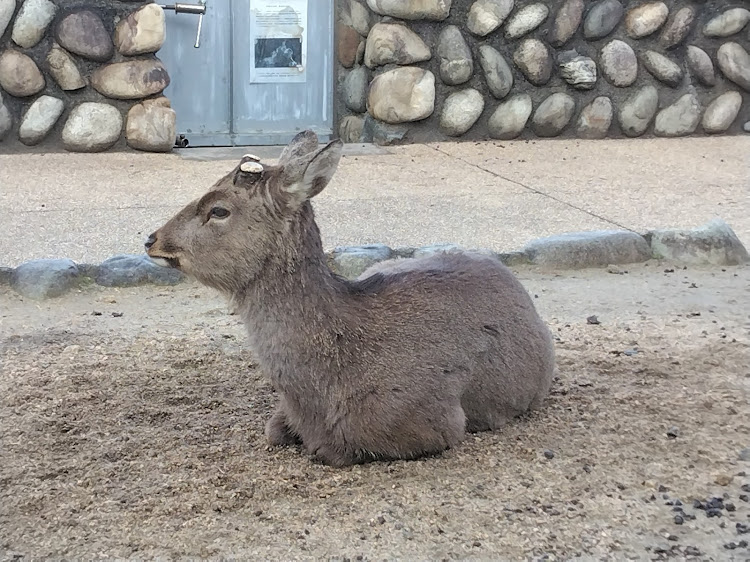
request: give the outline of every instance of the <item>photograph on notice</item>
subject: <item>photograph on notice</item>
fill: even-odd
[[[256,68],[293,68],[302,65],[302,42],[301,38],[257,38],[255,41],[255,64]]]

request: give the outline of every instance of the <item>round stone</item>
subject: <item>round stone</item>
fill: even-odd
[[[47,62],[50,73],[56,81],[61,89],[67,91],[77,90],[86,86],[86,82],[83,78],[78,68],[70,55],[56,43],[55,42],[47,56]]]
[[[565,0],[556,14],[548,36],[549,43],[554,47],[560,47],[572,38],[581,23],[584,7],[584,0]]]
[[[79,281],[80,273],[77,266],[71,259],[39,259],[29,261],[20,265],[14,270],[11,280],[11,285],[18,293],[27,298],[37,300],[59,297],[71,290]]]
[[[95,71],[91,78],[91,85],[102,95],[115,99],[139,99],[160,93],[170,84],[170,77],[162,63],[157,59],[136,59],[102,66]]]
[[[114,53],[114,45],[99,16],[90,10],[83,10],[66,15],[57,26],[57,42],[68,51],[98,62],[104,62],[110,59]]]
[[[440,119],[440,127],[448,136],[459,136],[464,134],[474,125],[481,115],[484,109],[484,99],[481,93],[472,88],[450,93],[444,104]]]
[[[532,113],[533,105],[531,97],[527,94],[518,94],[499,105],[489,119],[488,124],[488,132],[493,139],[508,140],[518,137],[523,131]]]
[[[549,9],[544,3],[536,3],[525,6],[512,15],[508,20],[505,26],[505,35],[507,39],[515,39],[521,37],[540,26],[547,18],[549,13]]]
[[[346,77],[344,81],[344,102],[347,108],[354,112],[361,113],[366,112],[367,95],[367,91],[369,83],[369,72],[365,66],[359,66],[350,72]]]
[[[472,34],[480,36],[486,36],[500,27],[506,19],[514,7],[514,0],[476,0],[470,8],[467,20],[467,27]]]
[[[720,46],[717,52],[717,62],[720,70],[727,78],[747,91],[750,91],[750,54],[739,44],[735,42],[727,42]]]
[[[16,6],[16,0],[0,0],[0,39],[3,36],[8,25],[12,19]]]
[[[395,124],[420,120],[428,117],[434,112],[435,92],[435,79],[433,74],[429,71],[414,67],[401,67],[386,72],[375,77],[370,85],[367,108],[370,114],[375,118],[386,123]]]
[[[739,92],[731,91],[720,95],[710,103],[703,115],[702,126],[704,131],[710,134],[723,133],[729,128],[738,116],[742,103],[742,96]]]
[[[577,123],[577,137],[584,139],[601,139],[606,137],[612,122],[613,116],[613,106],[611,100],[605,96],[601,96],[596,98],[588,105],[583,109]]]
[[[586,39],[591,40],[600,39],[610,34],[618,25],[623,15],[624,11],[622,4],[617,0],[600,0],[591,7],[584,22],[584,35]]]
[[[546,84],[550,79],[552,71],[552,61],[546,46],[539,39],[531,38],[522,41],[514,53],[513,58],[516,65],[521,71],[529,82],[537,87]]]
[[[486,45],[482,45],[479,49],[479,61],[485,75],[486,82],[491,93],[495,98],[500,99],[504,98],[510,91],[513,85],[513,76],[512,71],[505,59],[497,50],[490,46]]]
[[[62,136],[63,146],[68,150],[74,152],[98,152],[106,150],[114,145],[119,139],[122,133],[123,121],[121,114],[115,107],[104,103],[84,102],[72,110],[63,129]]]
[[[673,14],[662,31],[659,40],[662,47],[666,49],[671,49],[676,47],[682,43],[689,33],[695,17],[695,9],[691,6],[685,6]]]
[[[629,137],[637,137],[643,134],[647,130],[657,111],[659,99],[657,89],[652,85],[648,85],[641,88],[635,93],[625,100],[620,107],[618,113],[618,120],[623,134]]]
[[[34,46],[42,39],[48,26],[54,18],[57,10],[57,6],[49,0],[25,0],[21,6],[15,21],[12,33],[12,40],[19,46],[23,48],[28,49]]]
[[[9,94],[16,97],[26,97],[34,95],[44,89],[45,85],[45,80],[41,72],[34,61],[26,55],[16,50],[8,49],[3,52],[0,56],[0,86]]]
[[[126,127],[126,138],[128,146],[138,150],[153,152],[170,152],[174,146],[176,135],[176,113],[170,106],[169,100],[164,97],[153,100],[146,100],[133,106],[128,113]]]
[[[682,96],[673,104],[663,109],[657,114],[654,127],[654,131],[655,135],[665,137],[676,137],[685,136],[693,133],[696,129],[700,121],[701,113],[701,108],[700,103],[695,93],[689,93]]]
[[[641,55],[643,63],[646,68],[655,78],[672,87],[677,87],[682,81],[683,75],[682,68],[665,56],[654,51],[646,51]]]
[[[429,48],[419,36],[404,25],[377,23],[371,30],[367,38],[365,52],[365,65],[371,68],[378,66],[389,64],[407,65],[428,60],[432,57]]]
[[[638,6],[628,11],[625,20],[625,28],[628,35],[633,38],[640,38],[648,36],[655,32],[666,22],[669,12],[667,5],[663,2],[650,2]]]
[[[361,142],[364,124],[364,117],[357,115],[350,115],[343,118],[339,126],[339,136],[344,143],[357,143]]]
[[[373,18],[371,12],[362,4],[357,0],[348,0],[347,5],[349,9],[349,16],[351,21],[351,25],[361,36],[365,37],[368,35],[372,25]]]
[[[444,27],[439,36],[437,52],[440,63],[440,76],[443,82],[448,85],[458,85],[467,82],[473,74],[473,60],[472,53],[461,32],[457,26],[453,25]]]
[[[46,137],[61,115],[64,109],[64,102],[60,99],[50,96],[45,95],[38,98],[28,109],[21,122],[19,129],[19,139],[24,145],[31,146],[38,144]]]
[[[162,8],[157,3],[150,3],[130,14],[119,22],[115,30],[114,43],[121,54],[128,56],[138,55],[157,52],[163,45],[166,34],[165,14]]]
[[[612,40],[601,49],[600,62],[604,76],[614,85],[618,87],[627,87],[633,84],[637,77],[638,67],[636,55],[631,47],[625,42],[618,40]]]
[[[709,55],[704,51],[698,47],[691,45],[687,47],[686,60],[691,73],[702,85],[710,87],[716,85],[716,78],[713,63]]]
[[[750,11],[744,8],[731,8],[716,16],[707,22],[703,29],[703,34],[708,37],[727,37],[735,34],[743,29],[750,19]]]
[[[532,127],[535,133],[541,137],[553,137],[559,135],[569,123],[575,111],[575,101],[570,95],[563,93],[554,93],[545,99],[537,108],[532,119]]]
[[[13,120],[9,110],[6,106],[3,101],[2,92],[0,92],[0,141],[4,140],[13,127]]]
[[[358,52],[363,43],[361,37],[353,27],[339,23],[337,27],[337,51],[338,59],[342,66],[346,68],[350,68],[354,66],[355,62],[358,58]]]

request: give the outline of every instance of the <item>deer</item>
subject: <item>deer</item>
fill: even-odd
[[[556,365],[552,335],[520,281],[496,256],[471,251],[439,252],[425,257],[393,259],[376,264],[354,279],[342,278],[329,268],[311,202],[330,182],[342,157],[343,143],[336,139],[321,148],[317,135],[310,130],[297,134],[272,165],[248,154],[200,198],[191,202],[145,240],[146,254],[159,266],[176,268],[199,283],[220,292],[245,324],[250,350],[280,399],[265,426],[265,437],[271,446],[300,446],[312,461],[335,468],[377,461],[409,460],[438,455],[459,445],[469,433],[497,430],[515,418],[540,407],[548,395]]]

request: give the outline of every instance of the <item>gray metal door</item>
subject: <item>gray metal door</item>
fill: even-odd
[[[299,69],[300,77],[259,78],[257,67],[263,63],[265,53],[256,53],[259,6],[286,5],[285,0],[207,0],[199,48],[195,48],[198,16],[166,10],[167,40],[158,54],[170,72],[171,84],[165,91],[177,114],[177,131],[188,139],[190,146],[229,146],[285,144],[300,130],[312,129],[324,140],[331,139],[333,122],[333,0],[288,0],[290,5],[307,5],[306,24],[302,41],[289,43],[295,49],[302,42],[306,42],[306,59]],[[264,39],[272,47],[281,45],[278,39]]]

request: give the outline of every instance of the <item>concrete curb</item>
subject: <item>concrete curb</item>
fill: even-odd
[[[391,248],[381,244],[335,248],[326,253],[328,265],[336,273],[348,278],[356,278],[372,265],[386,260],[424,257],[438,253],[452,253],[468,251],[494,256],[508,266],[528,265],[551,269],[577,269],[603,267],[645,262],[654,259],[665,260],[675,264],[723,266],[750,263],[750,255],[728,224],[719,218],[700,227],[688,230],[656,230],[641,234],[625,230],[608,230],[570,233],[532,240],[520,251],[499,253],[488,249],[469,250],[452,244],[431,245],[417,248],[409,247]],[[23,296],[35,300],[60,296],[77,287],[95,284],[107,287],[132,287],[150,284],[164,286],[175,285],[187,279],[181,272],[157,266],[144,255],[116,255],[98,264],[77,264],[67,259],[48,259],[27,261],[16,268],[0,267],[0,285],[8,285]]]

